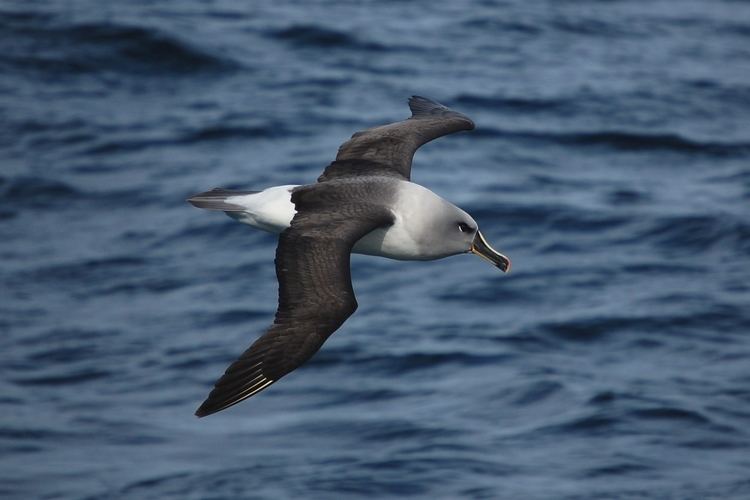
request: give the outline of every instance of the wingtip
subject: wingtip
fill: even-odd
[[[201,418],[217,413],[237,404],[249,398],[262,391],[276,381],[262,376],[256,377],[251,385],[245,385],[238,388],[231,388],[228,392],[223,390],[219,387],[227,375],[227,373],[217,381],[217,385],[214,389],[194,413],[196,417]]]
[[[456,111],[432,99],[422,96],[416,95],[412,95],[408,100],[409,107],[412,113],[412,118],[437,114],[450,114],[460,118],[466,123],[465,130],[473,130],[475,126],[474,122],[464,114]]]
[[[219,412],[227,408],[229,406],[216,406],[215,402],[209,397],[198,407],[194,413],[197,418],[202,418]]]
[[[201,405],[194,413],[194,415],[198,418],[202,418],[212,414],[213,412],[205,410]]]
[[[430,98],[424,96],[413,94],[415,95],[410,96],[409,101],[426,101],[435,104],[439,104],[438,102]]]
[[[408,103],[413,116],[417,116],[421,115],[430,114],[437,110],[447,110],[448,108],[436,101],[429,98],[417,95],[413,95],[408,99]]]

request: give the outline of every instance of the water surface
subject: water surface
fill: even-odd
[[[735,1],[584,1],[326,2],[101,2],[90,0],[26,2],[7,0],[0,6],[0,368],[0,494],[5,498],[167,499],[310,498],[705,499],[750,498],[750,31],[748,3]],[[427,145],[416,154],[413,179],[470,211],[490,241],[513,258],[513,273],[504,276],[477,258],[462,256],[423,264],[354,256],[352,268],[360,309],[309,363],[260,395],[219,415],[199,420],[192,413],[225,368],[271,321],[275,308],[274,237],[186,205],[186,196],[216,186],[250,189],[314,181],[354,130],[407,117],[406,98],[413,94],[429,95],[473,117],[478,129]]]

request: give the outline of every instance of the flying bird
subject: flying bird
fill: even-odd
[[[414,96],[408,100],[412,116],[405,120],[360,131],[340,146],[336,157],[314,184],[277,186],[260,191],[237,191],[216,188],[193,196],[187,200],[198,208],[223,211],[232,218],[259,229],[279,234],[275,261],[279,290],[278,306],[273,324],[227,369],[195,414],[201,417],[221,411],[260,392],[306,362],[357,308],[350,272],[351,252],[403,260],[432,260],[469,252],[479,255],[506,273],[511,267],[510,259],[489,246],[472,216],[426,188],[410,181],[412,157],[420,146],[441,136],[474,129],[474,123],[466,116],[427,98]]]

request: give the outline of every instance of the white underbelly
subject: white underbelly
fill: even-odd
[[[400,260],[421,260],[415,244],[409,235],[404,233],[400,225],[394,225],[387,228],[377,229],[369,233],[355,243],[352,253],[379,256]]]

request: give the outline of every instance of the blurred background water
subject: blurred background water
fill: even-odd
[[[406,497],[535,499],[750,498],[750,3],[738,1],[493,1],[247,2],[232,0],[164,2],[2,1],[0,10],[0,494],[3,498],[176,499]],[[311,362],[262,394],[219,415],[199,420],[192,413],[225,368],[270,322],[275,308],[274,237],[185,204],[186,196],[216,186],[250,189],[314,181],[353,131],[407,117],[406,98],[414,93],[433,97],[473,117],[478,130],[432,142],[416,154],[413,178],[471,212],[490,241],[513,258],[514,272],[504,276],[477,258],[462,256],[429,263],[404,263],[363,256],[352,259],[360,309]]]

